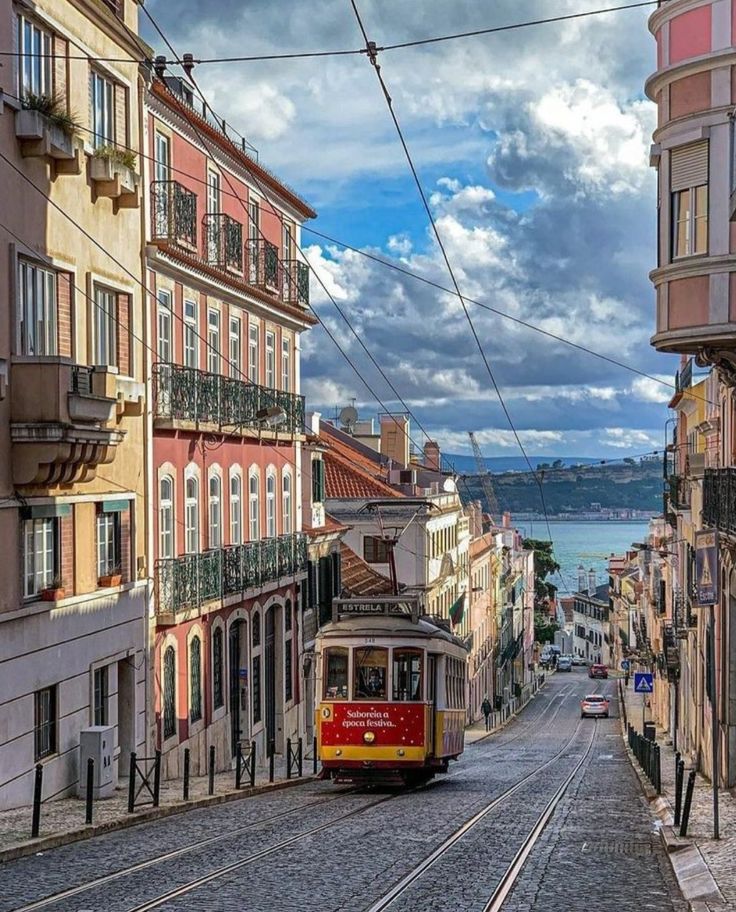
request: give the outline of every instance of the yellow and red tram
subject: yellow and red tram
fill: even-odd
[[[466,712],[467,651],[463,643],[435,621],[418,615],[417,607],[399,596],[372,600],[335,600],[335,619],[317,633],[317,715],[318,748],[324,776],[338,782],[415,784],[447,770],[450,759],[456,759],[463,753]]]

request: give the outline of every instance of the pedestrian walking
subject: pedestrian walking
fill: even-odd
[[[485,720],[485,725],[486,731],[490,731],[490,719],[492,710],[492,706],[487,696],[486,696],[483,701],[481,705],[481,710],[484,716]]]

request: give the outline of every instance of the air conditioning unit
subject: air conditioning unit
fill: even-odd
[[[78,797],[86,798],[88,758],[93,758],[94,762],[93,795],[94,800],[111,797],[114,792],[113,765],[114,726],[92,726],[80,732],[79,780],[78,789]]]

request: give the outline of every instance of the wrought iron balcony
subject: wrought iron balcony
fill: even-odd
[[[278,249],[274,244],[262,238],[250,238],[247,243],[248,262],[247,279],[251,284],[279,294],[281,290],[281,273]]]
[[[299,260],[286,260],[281,262],[282,272],[282,282],[283,298],[285,302],[308,308],[310,299],[309,290],[309,265]]]
[[[197,195],[174,180],[152,182],[151,187],[152,238],[155,241],[164,241],[196,251],[197,247]]]
[[[691,505],[691,493],[690,480],[686,476],[671,474],[668,479],[668,488],[666,494],[669,504],[669,509],[666,508],[666,512],[682,510],[689,510]]]
[[[230,272],[238,274],[243,274],[243,225],[225,213],[208,213],[204,215],[203,224],[204,254],[207,263]]]
[[[187,610],[199,610],[203,604],[241,593],[304,571],[307,564],[307,539],[303,532],[288,535],[157,561],[156,568],[157,615],[170,615]]]
[[[703,487],[703,508],[702,515],[704,524],[716,528],[721,532],[736,536],[736,468],[723,468],[719,469],[705,469]]]
[[[284,410],[286,421],[278,428],[288,433],[298,433],[304,428],[304,396],[276,390],[241,380],[178,365],[158,363],[153,369],[154,415],[156,419],[214,425],[219,428],[238,429],[263,429],[263,423],[257,416],[259,410],[277,406]]]

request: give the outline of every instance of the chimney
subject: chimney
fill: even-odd
[[[502,525],[505,529],[511,528],[511,513],[507,511],[503,513],[502,520]]]
[[[425,442],[423,450],[424,454],[424,466],[429,469],[440,471],[441,465],[440,447],[436,441],[429,440]]]
[[[596,590],[596,574],[595,569],[591,568],[588,574],[588,594],[594,597]]]
[[[578,577],[578,591],[582,593],[586,591],[586,574],[584,568],[582,564],[580,564],[577,569]]]
[[[404,469],[409,465],[410,434],[409,419],[406,415],[393,415],[387,414],[380,416],[380,449],[381,455],[390,459]]]
[[[306,413],[305,420],[305,426],[309,428],[310,433],[319,437],[321,413],[314,411]]]

